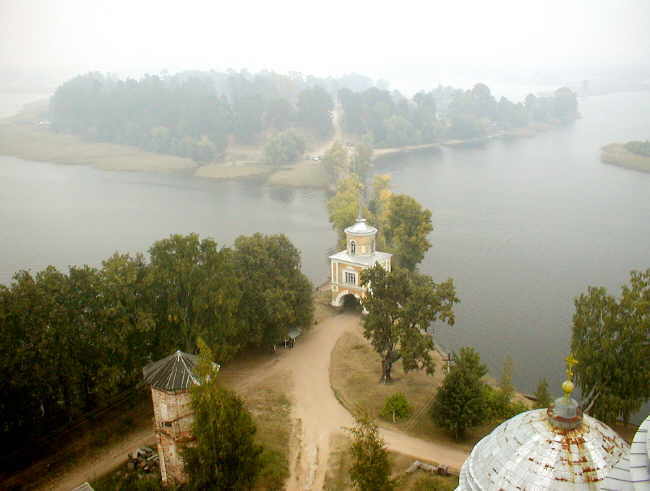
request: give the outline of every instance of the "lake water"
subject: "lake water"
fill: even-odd
[[[515,360],[515,384],[522,390],[533,391],[539,378],[546,377],[557,395],[569,342],[574,297],[591,285],[602,285],[617,293],[632,269],[650,268],[650,175],[601,164],[598,149],[608,142],[650,138],[650,91],[593,97],[579,101],[583,118],[570,127],[553,130],[530,139],[491,142],[481,147],[445,149],[436,154],[403,157],[383,164],[379,171],[392,173],[395,192],[410,194],[433,212],[432,247],[420,268],[438,280],[454,277],[460,299],[455,327],[437,327],[437,340],[449,349],[473,345],[495,375],[507,354]],[[247,182],[215,182],[191,177],[140,173],[113,173],[77,166],[65,166],[0,157],[0,282],[7,284],[18,268],[41,269],[50,263],[58,267],[86,263],[95,265],[115,251],[145,252],[154,241],[174,233],[198,232],[228,246],[240,233],[285,233],[302,252],[304,272],[318,285],[328,278],[327,254],[337,238],[328,224],[322,191],[278,189]],[[10,108],[16,96],[0,104],[0,108]]]

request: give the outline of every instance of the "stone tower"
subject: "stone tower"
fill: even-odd
[[[376,251],[376,237],[378,230],[367,223],[365,219],[359,216],[353,225],[345,229],[346,241],[346,249],[330,256],[331,268],[331,305],[338,307],[343,305],[343,300],[346,295],[352,295],[359,300],[365,296],[367,290],[360,285],[360,272],[378,263],[388,271],[391,271],[391,254]]]
[[[162,480],[164,484],[173,483],[183,483],[187,480],[183,470],[184,465],[180,451],[183,447],[193,441],[191,429],[193,419],[190,394],[190,388],[194,385],[199,383],[193,372],[199,357],[176,350],[172,355],[150,364],[143,368],[144,381],[151,386],[151,390],[154,413],[154,431],[156,435]]]

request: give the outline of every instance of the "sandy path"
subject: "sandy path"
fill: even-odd
[[[298,421],[298,448],[294,452],[291,464],[291,475],[287,487],[289,491],[297,490],[322,489],[330,450],[329,445],[331,435],[353,424],[353,419],[349,412],[338,402],[330,386],[329,375],[331,353],[339,337],[345,332],[359,332],[360,317],[355,314],[341,314],[329,318],[317,325],[298,341],[295,348],[286,353],[274,369],[288,369],[292,371],[294,384],[293,406],[294,416]],[[389,449],[424,460],[432,460],[459,470],[467,456],[465,452],[406,435],[397,431],[381,428],[380,433]]]
[[[330,437],[353,424],[353,417],[337,400],[330,386],[329,375],[331,353],[339,337],[346,332],[360,332],[360,316],[344,313],[327,318],[304,334],[297,342],[294,349],[280,351],[278,357],[251,370],[246,370],[246,375],[231,385],[241,389],[258,380],[260,375],[267,377],[278,371],[291,371],[293,381],[293,416],[297,423],[290,464],[290,477],[286,486],[289,491],[322,489],[330,451]],[[42,489],[68,490],[85,481],[91,480],[109,471],[126,460],[128,453],[138,447],[155,441],[151,428],[145,428],[135,433],[129,439],[118,443],[96,457],[79,464],[74,470],[53,480]],[[432,460],[458,470],[468,455],[464,452],[417,438],[389,429],[381,428],[380,432],[389,449],[424,460]]]
[[[77,486],[86,481],[89,482],[109,472],[121,464],[127,461],[129,452],[146,445],[151,446],[155,446],[155,437],[151,427],[148,426],[130,435],[128,439],[118,442],[94,457],[86,459],[78,465],[76,465],[69,471],[60,476],[54,477],[37,489],[67,491]]]

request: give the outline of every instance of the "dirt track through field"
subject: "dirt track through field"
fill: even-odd
[[[294,349],[281,350],[276,358],[247,371],[245,376],[232,384],[234,389],[246,387],[257,380],[270,376],[277,371],[290,371],[293,379],[293,417],[297,424],[291,452],[290,477],[287,483],[287,490],[319,490],[323,488],[330,450],[330,437],[353,424],[353,417],[338,401],[330,385],[329,376],[331,353],[339,337],[346,332],[359,332],[360,319],[358,314],[345,313],[328,317],[299,338]],[[85,481],[94,479],[125,461],[128,452],[155,440],[151,428],[134,433],[130,438],[108,448],[102,455],[82,463],[72,471],[51,482],[41,489],[69,490]],[[417,438],[392,430],[382,428],[380,432],[389,449],[424,460],[435,461],[458,470],[467,456],[464,452]]]

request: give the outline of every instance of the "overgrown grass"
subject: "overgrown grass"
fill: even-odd
[[[289,372],[282,372],[263,379],[239,392],[251,413],[257,426],[256,440],[264,446],[263,461],[264,465],[256,489],[274,490],[283,488],[285,482],[289,475],[289,448],[292,428],[291,413],[291,403],[289,397],[291,381]]]
[[[299,162],[292,166],[284,168],[273,173],[269,178],[268,182],[273,185],[279,186],[296,187],[325,188],[327,187],[329,180],[328,176],[323,168],[322,161],[317,161],[305,160]]]
[[[435,352],[436,370],[432,377],[421,371],[412,371],[405,374],[400,361],[393,367],[393,382],[389,384],[380,384],[381,363],[378,355],[360,334],[346,333],[338,341],[332,353],[332,361],[330,371],[330,383],[340,402],[350,410],[361,407],[368,411],[382,425],[428,440],[466,451],[470,451],[475,444],[495,427],[495,422],[469,430],[466,439],[460,442],[455,441],[450,433],[434,424],[430,415],[430,407],[444,377],[443,363],[439,355]],[[391,418],[382,418],[381,414],[387,398],[399,392],[404,394],[412,408],[411,416],[394,424]]]
[[[410,473],[405,473],[415,460],[411,457],[397,452],[388,452],[393,472],[392,477],[396,482],[396,489],[410,491],[438,490],[443,491],[455,489],[458,484],[458,478],[454,476],[439,477],[420,470]],[[353,489],[349,475],[351,464],[351,455],[350,451],[351,439],[343,434],[336,434],[331,437],[328,471],[325,477],[324,487],[325,491],[341,491]]]

